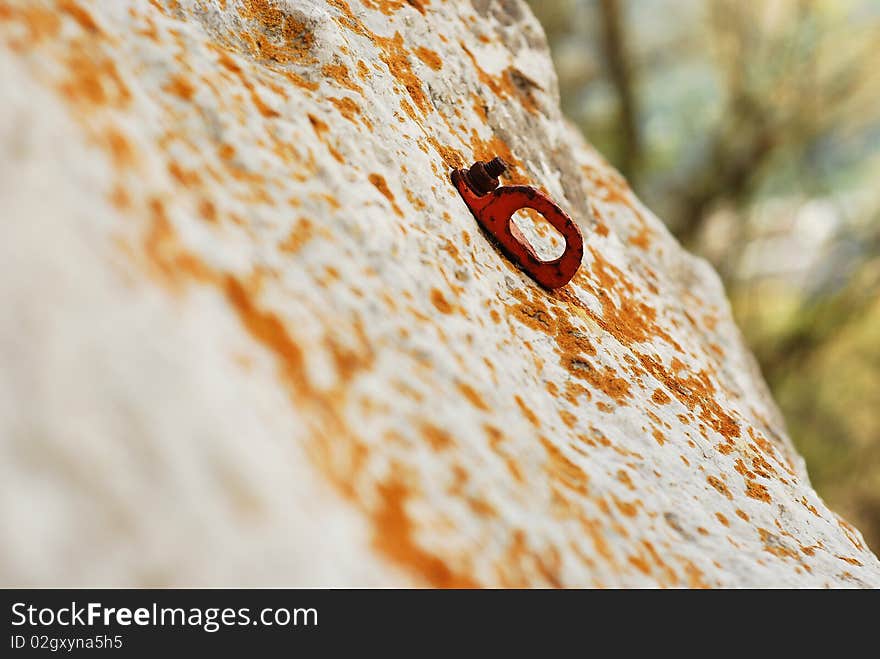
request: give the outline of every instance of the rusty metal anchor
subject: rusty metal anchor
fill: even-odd
[[[468,169],[455,169],[451,174],[452,181],[479,224],[494,240],[500,251],[537,283],[549,289],[560,288],[570,281],[580,266],[583,254],[583,241],[580,231],[568,215],[542,191],[530,186],[500,186],[498,177],[506,171],[506,164],[497,157],[488,162],[477,161]],[[566,245],[563,254],[556,259],[544,261],[540,258],[518,228],[511,220],[513,214],[523,208],[530,208],[541,214],[564,238]]]

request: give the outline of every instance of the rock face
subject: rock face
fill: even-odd
[[[560,117],[555,79],[540,26],[519,0],[0,0],[0,258],[0,489],[0,583],[9,584],[192,584],[521,586],[880,586],[880,565],[856,531],[819,500],[733,321],[719,279],[705,263],[685,253],[614,171]],[[481,232],[448,178],[452,168],[499,155],[514,167],[506,181],[539,186],[568,211],[585,236],[585,259],[571,284],[548,293],[508,263]],[[552,247],[546,226],[527,218],[520,224],[539,250]]]

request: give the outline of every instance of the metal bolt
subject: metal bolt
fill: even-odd
[[[476,194],[481,195],[487,194],[498,187],[500,183],[498,177],[505,172],[507,168],[505,163],[500,157],[496,157],[488,162],[476,161],[467,171],[467,183]]]
[[[505,162],[501,158],[496,156],[484,166],[490,176],[497,178],[506,171],[507,167]]]

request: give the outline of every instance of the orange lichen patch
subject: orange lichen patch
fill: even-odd
[[[412,572],[425,580],[434,587],[445,588],[474,588],[479,585],[469,577],[456,573],[442,560],[426,551],[416,543],[413,537],[414,529],[406,510],[406,503],[410,495],[405,486],[393,480],[379,485],[378,491],[381,497],[381,505],[374,515],[374,526],[376,530],[373,542],[376,548],[400,564],[409,567]]]
[[[732,501],[733,496],[726,484],[722,481],[716,477],[712,476],[707,476],[706,479],[709,484],[720,493]]]
[[[430,0],[404,0],[407,4],[419,12],[424,15],[426,12],[425,7],[430,5]],[[441,37],[442,40],[442,34]]]
[[[444,430],[430,423],[423,422],[421,426],[421,431],[422,435],[428,442],[435,451],[439,451],[447,449],[452,446],[454,442],[450,434]]]
[[[614,501],[615,505],[621,513],[628,517],[634,517],[638,515],[638,509],[636,503],[627,502],[623,501],[612,495],[612,500]]]
[[[722,409],[715,399],[715,388],[706,372],[702,371],[686,378],[677,375],[678,370],[675,363],[671,364],[669,370],[654,358],[642,354],[637,355],[646,371],[666,386],[667,390],[694,413],[699,408],[698,417],[729,441],[740,436],[741,431],[738,423],[733,417]]]
[[[404,190],[406,196],[411,206],[417,210],[424,210],[428,205],[418,197],[409,187],[405,187]]]
[[[561,421],[569,428],[574,428],[577,424],[577,416],[567,410],[562,409],[558,411],[558,415]]]
[[[372,125],[369,120],[362,116],[361,108],[351,98],[347,97],[335,98],[337,97],[327,97],[326,100],[330,102],[346,119],[355,124],[360,120],[367,128],[372,129]]]
[[[808,510],[817,517],[821,517],[819,513],[815,506],[814,506],[808,502],[804,495],[799,501]]]
[[[761,456],[759,455],[752,458],[752,468],[757,475],[768,479],[778,474],[777,471]]]
[[[107,106],[117,108],[123,108],[131,102],[131,94],[118,71],[116,64],[110,59],[96,54],[74,49],[69,55],[66,62],[69,75],[68,80],[60,85],[60,91],[68,101],[81,107]]]
[[[424,14],[425,12],[423,5],[429,3],[425,1],[415,0],[361,0],[362,4],[367,8],[380,11],[387,16],[392,15],[404,7],[408,6]]]
[[[334,7],[340,11],[341,15],[335,17],[336,22],[341,26],[363,36],[371,37],[372,33],[365,28],[360,20],[354,14],[345,0],[327,0],[327,4]]]
[[[422,88],[420,78],[413,72],[401,34],[397,32],[393,38],[387,38],[372,34],[374,43],[381,49],[380,58],[386,65],[390,73],[406,90],[415,105],[425,117],[433,110],[433,106]]]
[[[525,533],[520,529],[516,529],[513,534],[512,542],[503,555],[502,561],[496,565],[496,569],[500,583],[506,587],[524,587],[530,584],[535,584],[536,577],[542,580],[547,585],[558,588],[563,585],[558,575],[560,569],[561,557],[558,550],[552,546],[544,552],[540,553],[528,547]]]
[[[628,242],[633,245],[638,247],[643,250],[648,250],[650,246],[653,233],[647,224],[643,224],[642,227],[638,233],[628,238]]]
[[[422,125],[420,119],[412,105],[404,99],[400,99],[400,106],[408,117],[420,126]],[[403,117],[395,113],[395,115],[401,123],[405,121]],[[425,147],[420,145],[423,150],[427,152]]]
[[[747,513],[740,509],[737,509],[736,512],[737,516],[738,516],[742,519],[748,523],[750,519]]]
[[[119,211],[126,211],[130,210],[132,203],[131,197],[127,190],[120,184],[115,184],[109,196],[110,203]]]
[[[667,585],[678,583],[678,577],[669,565],[664,562],[652,543],[646,540],[642,540],[641,544],[647,551],[654,563],[659,567]]]
[[[448,302],[441,291],[437,288],[433,288],[430,295],[432,304],[442,313],[446,314],[450,314],[454,311],[454,307]]]
[[[791,464],[785,456],[781,456],[774,448],[772,444],[758,431],[753,427],[749,425],[748,432],[749,436],[755,442],[751,447],[757,454],[762,452],[767,456],[772,458],[792,476],[796,475]]]
[[[477,515],[483,517],[497,517],[498,513],[497,509],[484,499],[476,497],[467,497],[466,501],[470,509]]]
[[[750,497],[768,503],[772,500],[766,487],[763,485],[753,480],[747,480],[745,494]]]
[[[652,435],[656,442],[662,447],[665,443],[666,439],[663,433],[658,429],[655,426],[652,431]]]
[[[714,343],[710,343],[708,347],[717,357],[722,358],[725,356],[725,352],[719,345]]]
[[[461,256],[460,252],[456,246],[452,241],[448,239],[444,239],[441,249],[448,254],[454,260],[457,265],[464,265],[465,263]]]
[[[508,309],[514,318],[525,325],[533,329],[550,334],[555,334],[557,328],[555,318],[542,303],[529,300],[523,296],[523,302],[515,305],[508,306]]]
[[[363,80],[370,76],[370,72],[368,67],[363,60],[358,60],[357,65],[358,76]]]
[[[628,562],[635,567],[641,572],[646,575],[651,575],[651,568],[649,564],[645,559],[640,556],[632,556],[627,557]]]
[[[343,64],[327,64],[322,67],[321,71],[325,78],[331,79],[341,86],[349,89],[358,93],[363,93],[363,89],[352,80],[347,67]]]
[[[595,167],[583,164],[582,169],[587,179],[593,183],[595,196],[607,204],[623,205],[639,215],[633,203],[634,195],[627,181],[609,164],[600,157],[603,162],[602,167]]]
[[[311,81],[304,78],[298,74],[292,71],[283,70],[279,73],[282,75],[293,84],[298,87],[310,91],[316,91],[319,87],[319,83],[316,81]]]
[[[388,199],[397,215],[403,218],[403,212],[397,204],[395,198],[383,176],[377,173],[374,173],[369,175],[368,179],[379,192]]]
[[[764,550],[780,558],[788,558],[799,559],[797,551],[785,545],[779,537],[766,529],[758,527],[758,532],[764,546]]]
[[[173,290],[178,291],[185,280],[190,279],[206,282],[214,282],[217,278],[216,273],[197,258],[182,248],[166,212],[164,203],[159,198],[153,198],[149,203],[151,221],[143,243],[143,250],[146,255],[149,269],[157,279]]]
[[[326,146],[332,157],[340,163],[344,163],[343,157],[331,143],[328,136],[329,126],[324,122],[311,114],[306,114],[316,134],[323,144]]]
[[[306,218],[300,218],[293,227],[287,237],[279,245],[279,249],[286,254],[295,254],[301,250],[304,245],[314,237],[315,233],[314,226],[311,221]]]
[[[603,309],[601,318],[588,311],[603,328],[626,346],[647,341],[654,338],[661,338],[681,352],[680,347],[663,329],[656,324],[656,310],[646,304],[632,299],[636,289],[629,279],[621,270],[610,263],[594,248],[590,246],[589,250],[593,258],[590,272],[597,284],[598,297]],[[618,291],[619,303],[615,303],[610,292]]]
[[[105,136],[107,149],[112,158],[114,166],[118,169],[122,169],[132,167],[136,162],[136,156],[135,151],[127,137],[117,130],[113,129],[107,129]]]
[[[442,67],[442,61],[440,57],[436,52],[421,46],[414,49],[413,52],[417,57],[427,65],[434,70],[440,70]]]
[[[163,90],[180,98],[186,101],[190,101],[194,96],[196,92],[196,87],[183,75],[178,73],[171,76],[170,80],[163,88]]]
[[[501,430],[490,424],[483,424],[483,428],[489,439],[489,445],[492,450],[498,450],[500,445],[505,441],[505,437]]]
[[[715,515],[718,520],[723,526],[728,527],[729,527],[729,522],[725,516],[719,512],[716,512]]]
[[[456,386],[459,390],[474,406],[483,411],[490,411],[489,407],[479,393],[469,385],[460,381]]]
[[[268,118],[280,117],[280,113],[268,106],[258,93],[253,83],[245,72],[233,58],[225,51],[216,46],[214,50],[218,53],[218,62],[227,70],[234,74],[248,93],[254,106],[261,115]]]
[[[508,67],[497,75],[491,75],[480,66],[477,59],[464,43],[460,41],[460,45],[469,58],[480,82],[492,92],[497,98],[516,98],[525,110],[531,113],[537,113],[539,108],[534,95],[534,89],[541,89],[540,85],[515,67]]]
[[[368,348],[355,349],[339,342],[331,336],[325,336],[323,342],[336,369],[338,378],[344,383],[353,380],[356,375],[367,370],[373,362],[373,352]],[[359,338],[362,345],[368,345],[362,326],[358,320],[352,324],[353,333]],[[328,266],[327,270],[333,278],[338,278],[338,273]]]
[[[647,409],[646,414],[654,423],[661,427],[671,428],[671,425],[667,422],[663,421],[659,416],[649,409]]]
[[[531,409],[527,406],[519,395],[515,395],[514,399],[523,415],[529,422],[532,425],[536,427],[540,427],[540,422],[538,418]]]
[[[624,469],[619,469],[616,474],[618,480],[626,486],[628,490],[634,491],[635,487],[628,473]]]
[[[184,169],[177,161],[170,161],[167,166],[168,171],[177,183],[184,187],[191,188],[199,186],[202,181],[200,176],[197,171]]]
[[[755,474],[746,468],[741,458],[735,461],[735,471],[748,478],[754,478]]]
[[[652,394],[651,398],[654,402],[658,404],[663,405],[667,404],[671,402],[671,398],[663,390],[658,388]]]
[[[215,223],[218,221],[218,216],[216,206],[210,199],[201,199],[198,204],[198,211],[200,216],[208,222]]]
[[[58,0],[57,6],[59,10],[65,13],[78,23],[82,29],[88,32],[97,33],[101,32],[100,28],[88,11],[84,9],[73,0]]]
[[[487,73],[479,64],[477,59],[467,46],[463,42],[459,42],[459,44],[470,60],[473,69],[476,73],[481,83],[489,88],[494,95],[499,96],[506,96],[505,91],[495,78],[496,77]]]
[[[256,29],[243,32],[240,36],[255,58],[266,59],[279,63],[301,62],[305,64],[314,60],[308,55],[314,43],[314,36],[306,24],[281,10],[278,5],[270,0],[243,0],[238,11],[243,19],[255,22]]]
[[[587,496],[589,476],[576,464],[564,455],[560,449],[542,435],[539,439],[547,454],[549,460],[545,468],[553,481],[558,481],[565,487],[583,496]]]
[[[445,145],[440,144],[438,140],[432,136],[428,136],[426,141],[433,147],[435,151],[443,160],[446,165],[450,168],[458,168],[463,166],[465,162],[463,157],[453,148]]]
[[[713,587],[705,579],[702,571],[689,559],[681,559],[681,561],[684,566],[685,574],[688,580],[688,587],[694,589],[707,589]]]
[[[339,201],[333,196],[329,194],[325,193],[320,193],[316,194],[312,194],[311,197],[319,199],[326,203],[332,210],[338,210],[342,207]]]
[[[35,6],[12,7],[5,3],[0,6],[0,21],[7,22],[15,21],[23,26],[26,30],[27,34],[24,40],[14,39],[9,42],[13,50],[22,51],[37,45],[46,40],[55,38],[61,29],[61,19],[57,13],[52,10]]]
[[[848,557],[840,555],[835,555],[835,557],[839,559],[852,565],[859,566],[863,566],[862,562],[857,559],[853,557]]]
[[[484,123],[488,121],[488,109],[483,99],[479,96],[475,94],[472,94],[472,108],[476,116]]]
[[[619,405],[627,405],[627,399],[631,398],[630,383],[625,379],[618,376],[616,371],[608,366],[604,366],[600,369],[595,367],[592,363],[585,359],[573,358],[565,358],[563,364],[572,375],[588,383],[612,399]],[[600,404],[607,407],[605,403]],[[608,408],[609,411],[614,408]]]
[[[839,517],[838,519],[838,525],[844,532],[851,544],[853,544],[859,551],[865,551],[865,546],[858,540],[858,531],[847,522]]]

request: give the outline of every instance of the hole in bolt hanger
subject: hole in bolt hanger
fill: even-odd
[[[530,208],[522,208],[514,213],[511,217],[511,233],[522,242],[527,242],[542,261],[551,261],[560,257],[565,253],[566,243],[564,236],[539,212]]]

